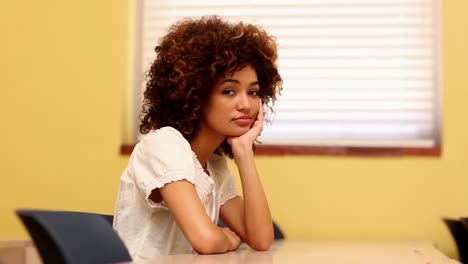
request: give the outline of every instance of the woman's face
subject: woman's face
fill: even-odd
[[[231,137],[240,136],[248,131],[256,119],[260,104],[259,92],[260,88],[257,77],[256,69],[249,65],[236,72],[227,74],[223,77],[217,80],[210,94],[207,104],[204,108],[203,118],[201,122],[201,131],[206,133],[208,132],[213,134],[213,136]]]

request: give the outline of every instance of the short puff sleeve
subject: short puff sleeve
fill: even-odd
[[[163,128],[153,131],[146,135],[143,140],[136,145],[130,161],[132,164],[134,180],[139,189],[144,193],[146,200],[151,207],[166,207],[161,204],[155,203],[149,199],[151,192],[155,189],[163,187],[164,185],[175,181],[186,180],[194,184],[194,178],[195,176],[193,154],[189,143],[178,131],[170,127],[163,127]]]

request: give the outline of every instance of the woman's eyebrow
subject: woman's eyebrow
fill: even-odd
[[[231,79],[230,78],[223,80],[222,84],[223,83],[228,83],[232,82],[233,83],[240,84],[240,81],[236,79]],[[253,81],[255,82],[252,82],[248,85],[251,86],[259,85],[259,82],[257,81]]]

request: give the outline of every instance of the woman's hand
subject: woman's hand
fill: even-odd
[[[263,107],[261,99],[258,100],[259,106],[259,110],[257,114],[256,119],[248,131],[242,135],[237,137],[227,137],[227,141],[231,146],[233,153],[236,158],[237,154],[241,154],[242,151],[246,149],[252,149],[252,146],[257,138],[261,133],[263,129],[263,124],[264,118],[263,111]]]
[[[240,246],[241,240],[239,236],[234,232],[227,227],[222,227],[221,229],[228,239],[230,243],[229,251],[231,251],[235,250]]]

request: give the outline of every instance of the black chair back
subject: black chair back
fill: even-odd
[[[455,241],[459,253],[460,259],[462,263],[468,263],[468,229],[466,228],[461,220],[445,218],[443,218],[443,220],[447,226]]]
[[[284,234],[278,225],[274,222],[273,221],[274,235],[274,239],[276,240],[280,240],[285,239],[285,235]]]
[[[51,264],[70,264],[81,263],[96,264],[131,261],[132,260],[125,245],[109,223],[102,215],[90,213],[62,211],[32,210],[16,210],[17,214],[23,223],[35,244],[44,263]]]
[[[112,227],[113,223],[113,217],[114,219],[113,215],[100,214],[100,216],[102,216]]]

